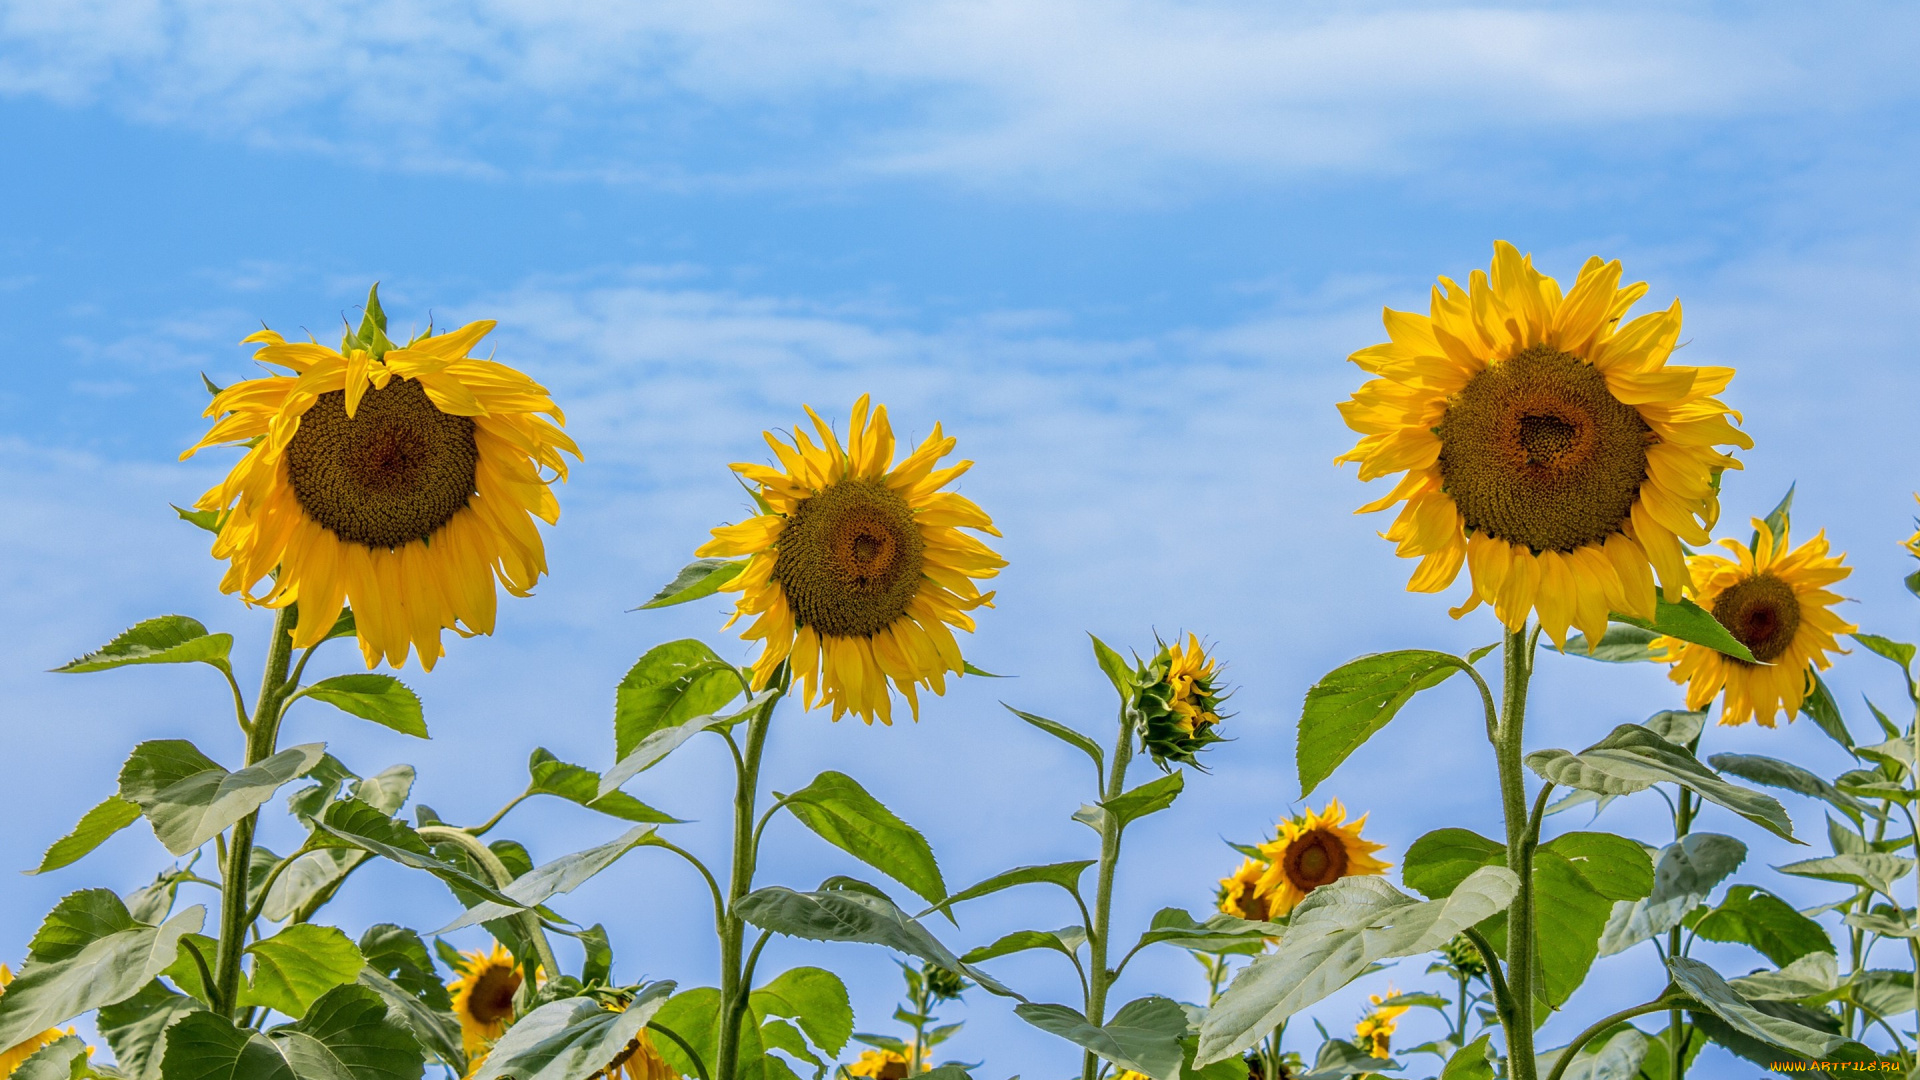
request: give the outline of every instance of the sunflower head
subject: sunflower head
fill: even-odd
[[[741,636],[764,643],[753,669],[756,689],[768,685],[785,662],[801,683],[804,707],[829,704],[835,721],[847,713],[891,724],[892,691],[902,694],[918,718],[918,688],[944,694],[946,675],[962,675],[966,666],[951,628],[974,630],[970,610],[991,604],[993,592],[980,593],[975,581],[995,577],[1005,561],[964,529],[999,535],[988,515],[966,497],[943,489],[969,469],[971,461],[935,468],[957,443],[937,426],[912,454],[894,464],[895,442],[884,405],[870,411],[865,395],[854,406],[845,444],[826,422],[807,408],[819,443],[797,429],[789,441],[764,433],[780,465],[733,464],[737,474],[756,485],[760,515],[740,524],[717,528],[698,556],[747,556],[746,568],[720,588],[741,593],[729,624],[746,615],[754,620]]]
[[[603,1076],[608,1080],[681,1080],[681,1076],[660,1054],[647,1030],[643,1029],[597,1076]]]
[[[1314,889],[1346,877],[1383,874],[1389,866],[1372,855],[1386,846],[1362,838],[1366,815],[1346,824],[1346,810],[1336,798],[1319,814],[1309,809],[1304,816],[1280,821],[1275,840],[1258,848],[1269,864],[1255,885],[1268,899],[1269,912],[1274,918],[1288,914]]]
[[[1683,544],[1705,544],[1718,514],[1718,474],[1739,465],[1715,446],[1751,447],[1751,440],[1731,423],[1738,416],[1714,397],[1730,383],[1733,369],[1668,365],[1682,326],[1680,304],[1621,323],[1629,307],[1648,291],[1644,283],[1621,287],[1621,263],[1590,258],[1567,293],[1510,244],[1498,242],[1490,272],[1473,271],[1465,288],[1443,277],[1425,316],[1389,310],[1384,315],[1390,342],[1358,351],[1350,359],[1375,377],[1339,407],[1348,425],[1363,437],[1339,462],[1358,462],[1362,481],[1403,472],[1394,489],[1361,512],[1406,504],[1384,535],[1402,556],[1421,560],[1408,588],[1424,592],[1444,591],[1467,566],[1472,590],[1455,617],[1485,602],[1512,631],[1536,614],[1549,636],[1562,645],[1570,625],[1599,642],[1612,610],[1652,619],[1656,602],[1654,575],[1675,596],[1689,584]]]
[[[457,978],[448,984],[452,999],[452,1009],[460,1024],[464,1051],[471,1057],[482,1053],[503,1034],[514,1016],[516,992],[520,989],[523,976],[510,954],[496,942],[490,951],[471,951],[462,954],[464,965]]]
[[[1386,995],[1370,995],[1369,1000],[1372,1006],[1355,1027],[1356,1044],[1376,1058],[1385,1059],[1391,1056],[1390,1045],[1399,1017],[1408,1011],[1410,1006],[1393,1004],[1399,995],[1390,985]]]
[[[1687,708],[1702,710],[1725,691],[1720,724],[1737,725],[1752,720],[1771,728],[1782,712],[1791,723],[1812,685],[1814,671],[1830,668],[1829,654],[1841,652],[1836,636],[1858,629],[1831,610],[1843,598],[1826,588],[1851,574],[1842,556],[1831,556],[1823,531],[1797,548],[1790,548],[1788,519],[1782,514],[1778,536],[1769,522],[1754,518],[1754,541],[1748,546],[1731,539],[1720,542],[1734,558],[1708,554],[1695,555],[1689,560],[1694,596],[1760,663],[1747,663],[1703,646],[1662,637],[1649,644],[1656,659],[1672,662],[1671,679],[1687,686]]]
[[[1272,914],[1268,895],[1260,889],[1260,882],[1271,864],[1258,859],[1246,858],[1231,876],[1221,879],[1215,906],[1224,914],[1251,921],[1269,921]]]
[[[1195,754],[1212,743],[1223,741],[1214,730],[1222,718],[1219,709],[1226,696],[1220,676],[1220,663],[1205,651],[1195,635],[1189,634],[1186,643],[1163,644],[1139,675],[1134,704],[1141,717],[1143,746],[1163,768],[1169,762],[1197,764]]]
[[[1469,938],[1464,935],[1456,935],[1445,944],[1441,950],[1445,967],[1461,976],[1469,978],[1485,976],[1486,970],[1483,956]]]
[[[902,1080],[909,1075],[909,1062],[905,1055],[891,1050],[870,1049],[863,1051],[854,1064],[844,1067],[850,1076],[868,1078],[872,1080]]]
[[[547,567],[535,519],[557,522],[558,506],[549,485],[567,474],[561,452],[580,453],[559,427],[564,418],[542,387],[511,367],[468,355],[495,324],[488,320],[396,345],[387,339],[376,289],[359,332],[348,336],[338,351],[312,342],[291,344],[269,329],[250,336],[257,361],[292,373],[241,382],[216,393],[206,412],[216,423],[182,458],[212,445],[239,443],[247,450],[224,480],[197,500],[196,509],[218,515],[213,555],[230,563],[220,587],[269,608],[300,604],[293,644],[305,648],[326,639],[346,605],[369,668],[381,659],[398,668],[413,649],[429,670],[443,652],[440,632],[491,633],[495,622],[495,581],[515,595],[526,596]]]

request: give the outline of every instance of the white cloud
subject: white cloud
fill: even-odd
[[[814,182],[896,174],[1019,187],[1093,189],[1203,176],[1410,168],[1485,138],[1582,133],[1798,109],[1911,92],[1913,79],[1886,43],[1913,37],[1912,12],[1878,5],[1689,14],[1659,5],[1593,7],[1352,3],[1312,10],[1283,5],[1155,0],[948,0],[919,4],[645,3],[413,0],[286,6],[235,0],[104,0],[57,4],[12,0],[0,5],[0,92],[106,106],[139,119],[419,168],[639,177],[658,182]]]

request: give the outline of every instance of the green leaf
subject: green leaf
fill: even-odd
[[[1736,1031],[1758,1040],[1818,1060],[1830,1060],[1848,1040],[1761,1011],[1745,1000],[1705,963],[1682,956],[1668,958],[1667,965],[1675,983]]]
[[[600,779],[599,790],[603,796],[612,793],[635,775],[650,768],[695,735],[703,731],[728,727],[776,697],[778,690],[770,689],[750,696],[742,707],[730,713],[711,712],[651,730]]]
[[[412,1033],[392,1017],[379,993],[360,985],[337,986],[313,1004],[301,1021],[264,1033],[235,1027],[231,1021],[210,1012],[194,1012],[182,1018],[169,1030],[162,1070],[167,1080],[418,1080],[423,1074],[423,1055]]]
[[[45,918],[29,945],[29,959],[35,963],[44,963],[67,959],[102,937],[141,926],[117,895],[108,889],[96,888],[71,893],[62,898]]]
[[[121,773],[121,797],[137,804],[154,828],[155,834],[174,856],[183,856],[198,849],[229,827],[255,811],[281,787],[311,771],[321,760],[325,744],[307,744],[284,750],[255,765],[228,773],[184,740],[158,740],[138,745]],[[199,765],[192,773],[184,770]]]
[[[1059,952],[1070,957],[1074,957],[1078,946],[1086,941],[1085,929],[1076,925],[1056,931],[1021,930],[1004,935],[990,944],[970,950],[961,957],[963,963],[973,964],[1020,952],[1041,949]]]
[[[701,987],[675,994],[654,1014],[653,1027],[669,1029],[686,1041],[701,1055],[702,1062],[711,1070],[717,1059],[719,991],[710,987]],[[740,1026],[739,1061],[734,1080],[761,1080],[764,1076],[759,1024],[748,1010],[742,1014]],[[693,1065],[674,1042],[657,1036],[654,1041],[663,1058],[686,1078],[697,1075]]]
[[[1777,1000],[1793,1000],[1830,994],[1839,988],[1837,957],[1832,951],[1814,951],[1806,954],[1774,971],[1764,971],[1729,980],[1729,985],[1748,1001]]]
[[[1916,571],[1903,579],[1903,582],[1910,593],[1920,598],[1920,571]]]
[[[1385,726],[1417,692],[1439,684],[1458,671],[1463,661],[1449,654],[1422,649],[1367,655],[1332,671],[1309,690],[1299,725],[1297,758],[1302,798],[1307,796],[1373,734]]]
[[[285,922],[317,898],[337,888],[350,873],[372,856],[364,850],[331,848],[302,854],[275,880],[269,890],[262,914],[272,922]]]
[[[1801,705],[1800,713],[1810,718],[1830,738],[1843,747],[1851,751],[1854,746],[1854,742],[1830,689],[1816,672],[1810,672],[1811,690],[1806,695]]]
[[[1175,771],[1134,788],[1102,803],[1102,808],[1115,817],[1122,828],[1133,821],[1170,807],[1184,789],[1184,773]]]
[[[361,970],[356,977],[358,984],[376,992],[389,1005],[389,1016],[400,1019],[429,1057],[444,1063],[458,1075],[464,1076],[469,1069],[458,1022],[450,1011],[432,1006],[371,967]]]
[[[1599,956],[1610,956],[1679,926],[1684,916],[1705,901],[1709,894],[1745,860],[1747,845],[1735,838],[1715,833],[1694,833],[1662,849],[1654,870],[1654,884],[1646,899],[1616,903],[1599,943]]]
[[[9,1080],[71,1080],[97,1075],[88,1068],[90,1050],[85,1041],[77,1035],[69,1034],[47,1044],[34,1052],[10,1071]]]
[[[990,877],[944,899],[918,916],[922,918],[937,911],[948,912],[953,905],[1020,885],[1034,883],[1051,883],[1078,897],[1078,882],[1088,867],[1094,865],[1095,859],[1016,868]]]
[[[606,984],[611,982],[613,959],[611,943],[603,924],[597,923],[577,935],[584,953],[581,980],[584,985]]]
[[[1126,1003],[1107,1024],[1096,1026],[1078,1011],[1064,1005],[1027,1003],[1015,1007],[1016,1014],[1025,1021],[1084,1048],[1122,1068],[1139,1072],[1158,1080],[1178,1080],[1183,1059],[1180,1041],[1187,1031],[1187,1015],[1178,1003],[1163,997],[1151,996]]]
[[[1288,1017],[1343,987],[1377,961],[1434,951],[1465,929],[1505,910],[1519,887],[1514,873],[1503,867],[1482,867],[1458,885],[1446,898],[1421,902],[1398,891],[1380,877],[1348,877],[1313,890],[1291,914],[1288,930],[1275,951],[1255,959],[1234,981],[1202,1022],[1196,1063],[1205,1064],[1242,1052]]]
[[[333,705],[350,714],[382,725],[404,734],[424,739],[429,737],[419,697],[409,688],[391,674],[361,673],[335,676],[311,685],[302,691],[303,695]]]
[[[1490,1057],[1491,1033],[1484,1033],[1449,1056],[1438,1080],[1495,1080],[1495,1073]]]
[[[315,823],[316,837],[322,835],[412,868],[429,872],[448,884],[519,911],[518,903],[462,869],[433,856],[425,842],[406,825],[390,818],[358,799],[347,799],[328,808],[325,820]]]
[[[1707,940],[1748,944],[1764,955],[1777,966],[1785,966],[1811,953],[1832,953],[1836,950],[1823,927],[1777,897],[1749,885],[1734,885],[1720,903],[1693,926],[1695,934]]]
[[[1589,653],[1587,640],[1584,635],[1575,635],[1569,638],[1561,651],[1567,655],[1614,663],[1648,662],[1654,659],[1648,645],[1662,635],[1655,631],[1623,623],[1611,623],[1597,646]]]
[[[599,775],[584,767],[560,761],[544,748],[536,748],[529,759],[530,791],[555,795],[582,806],[622,820],[648,824],[681,823],[682,820],[651,807],[630,795],[615,789],[601,795]]]
[[[214,938],[198,933],[189,933],[181,936],[174,962],[158,974],[171,980],[174,986],[188,994],[204,1005],[210,1005],[213,997],[194,957],[195,952],[210,970],[214,966],[218,943]]]
[[[112,1049],[117,1067],[131,1080],[161,1080],[160,1065],[164,1053],[167,1028],[181,1017],[204,1008],[197,1000],[172,991],[158,981],[148,983],[138,994],[119,1003],[101,1008],[96,1015],[97,1028]]]
[[[542,865],[519,877],[501,889],[510,903],[486,902],[471,908],[458,918],[435,933],[442,935],[470,926],[494,920],[541,905],[554,896],[570,892],[605,869],[642,842],[655,831],[651,826],[636,826],[615,840],[583,851],[566,855]]]
[[[266,1006],[296,1021],[306,1015],[308,1008],[329,990],[352,982],[366,963],[360,951],[338,928],[299,923],[247,947],[245,952],[254,958],[247,985],[240,992],[239,1004]]]
[[[220,532],[221,514],[215,511],[204,511],[173,506],[178,518],[216,535]]]
[[[903,952],[973,979],[986,989],[1002,996],[1021,998],[989,975],[961,962],[926,929],[886,899],[867,892],[842,889],[803,893],[776,886],[757,890],[741,900],[737,908],[742,919],[762,929],[811,940],[854,941],[880,945]]]
[[[714,713],[739,696],[742,690],[740,674],[704,644],[692,638],[659,645],[642,656],[625,675],[616,690],[616,759],[626,759],[651,734]]]
[[[1765,518],[1765,523],[1777,545],[1782,543],[1789,532],[1790,512],[1797,482],[1792,484],[1781,500]],[[1759,533],[1757,529],[1750,534],[1749,550],[1757,549],[1759,542]]]
[[[1836,855],[1825,858],[1805,860],[1773,868],[1783,873],[1873,889],[1892,899],[1893,884],[1911,872],[1914,864],[1912,859],[1891,854],[1865,853]]]
[[[1204,922],[1198,922],[1184,909],[1170,907],[1161,909],[1152,919],[1150,929],[1142,935],[1135,946],[1135,950],[1154,944],[1169,944],[1177,948],[1208,952],[1259,952],[1268,938],[1278,939],[1284,933],[1284,927],[1273,923],[1245,920],[1223,914],[1212,915]]]
[[[1682,747],[1690,747],[1703,731],[1707,717],[1707,710],[1693,711],[1666,710],[1653,715],[1642,725],[1664,739]]]
[[[1782,805],[1769,796],[1730,784],[1696,760],[1690,752],[1640,725],[1622,724],[1600,742],[1576,755],[1559,749],[1534,752],[1524,759],[1530,769],[1556,784],[1612,795],[1633,793],[1663,781],[1677,783],[1788,840],[1800,843],[1793,835],[1791,821]]]
[[[851,1036],[854,1018],[847,989],[838,976],[821,968],[801,967],[788,970],[750,994],[750,1006],[757,1017],[777,1016],[795,1019],[812,1044],[832,1055],[839,1054]]]
[[[1747,647],[1741,643],[1707,611],[1689,599],[1683,598],[1677,603],[1670,603],[1661,596],[1657,601],[1656,615],[1652,621],[1613,612],[1609,616],[1612,621],[1635,626],[1684,641],[1702,645],[1748,663],[1757,662]]]
[[[575,997],[545,1004],[514,1023],[494,1046],[473,1080],[499,1080],[508,1076],[520,1080],[576,1080],[605,1069],[654,1018],[673,991],[673,982],[654,982],[645,987],[622,1012],[612,1012],[593,998]]]
[[[322,640],[329,641],[347,637],[353,637],[357,635],[356,619],[351,607],[343,607],[334,624]]]
[[[1533,869],[1537,927],[1536,947],[1541,976],[1539,996],[1552,1010],[1563,1006],[1584,980],[1598,954],[1598,945],[1616,903],[1642,899],[1654,884],[1653,864],[1640,844],[1608,833],[1566,833],[1536,850]]]
[[[746,567],[748,560],[742,559],[699,558],[682,568],[673,580],[661,589],[650,599],[635,610],[655,609],[685,603],[715,594],[721,586],[737,577]]]
[[[1708,762],[1714,769],[1755,783],[1791,791],[1825,801],[1844,813],[1857,824],[1861,821],[1862,808],[1854,798],[1845,794],[1818,776],[1799,766],[1767,756],[1729,753],[1719,753],[1709,758]]]
[[[1089,634],[1098,665],[1111,681],[1123,704],[1130,703],[1134,696],[1136,678],[1134,670],[1117,652],[1108,646],[1096,636]]]
[[[824,1069],[827,1063],[823,1061],[813,1052],[804,1036],[792,1025],[781,1019],[767,1019],[760,1024],[760,1033],[763,1045],[769,1050],[778,1049],[820,1069]],[[765,1063],[781,1070],[781,1080],[794,1075],[781,1059],[769,1056]]]
[[[71,951],[71,940],[63,940],[61,958],[30,963],[0,997],[0,1046],[14,1046],[31,1036],[96,1008],[121,1002],[135,995],[173,962],[181,935],[200,929],[206,909],[197,905],[180,912],[159,927],[139,926],[113,931]]]
[[[410,929],[388,923],[371,926],[363,934],[357,946],[367,966],[377,971],[411,994],[438,1010],[451,1009],[450,996],[437,971],[433,958],[419,934]]]
[[[205,662],[226,670],[233,638],[228,634],[209,634],[203,624],[186,616],[170,615],[146,620],[123,632],[106,645],[53,670],[57,673],[88,673],[137,664]]]
[[[1909,671],[1916,653],[1916,645],[1894,641],[1883,636],[1866,633],[1854,633],[1850,636],[1874,653],[1895,663],[1905,671]]]
[[[1505,865],[1505,846],[1465,829],[1447,828],[1426,833],[1407,848],[1402,864],[1402,878],[1405,885],[1430,899],[1438,899],[1450,895],[1458,885],[1482,867]]]
[[[979,668],[969,661],[963,661],[963,670],[964,674],[988,678],[1008,678],[1011,676],[1000,675],[989,672]]]
[[[847,775],[833,770],[820,773],[804,788],[784,797],[788,811],[822,838],[896,880],[930,902],[939,904],[947,890],[930,845],[919,832],[907,824]]]
[[[1002,702],[1003,706],[1026,722],[1081,750],[1094,762],[1097,774],[1105,774],[1104,751],[1095,741],[1067,725],[1017,709]]]

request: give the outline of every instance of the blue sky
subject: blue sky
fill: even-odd
[[[1730,401],[1758,443],[1725,487],[1729,536],[1797,480],[1799,530],[1825,527],[1855,567],[1850,618],[1898,638],[1920,633],[1897,541],[1912,530],[1920,265],[1914,11],[1898,4],[1329,5],[1316,12],[1214,2],[852,4],[344,3],[316,12],[237,3],[105,0],[86,5],[0,3],[0,123],[11,164],[0,176],[0,313],[14,341],[0,393],[0,757],[11,766],[0,865],[23,867],[107,791],[128,746],[175,735],[233,757],[211,673],[149,669],[76,679],[43,673],[143,616],[178,610],[241,635],[243,664],[257,664],[266,621],[218,594],[202,535],[170,519],[228,463],[220,453],[174,461],[203,429],[198,371],[222,383],[257,373],[236,341],[260,325],[327,338],[377,278],[399,326],[498,318],[497,353],[551,387],[585,452],[548,541],[554,576],[428,676],[410,669],[437,737],[424,745],[313,707],[287,737],[324,740],[361,771],[414,762],[420,798],[452,820],[479,820],[519,788],[533,746],[598,768],[609,764],[612,684],[649,644],[695,634],[744,659],[713,604],[630,614],[742,500],[724,464],[763,457],[758,432],[872,392],[913,435],[941,420],[978,463],[963,489],[998,519],[1010,565],[969,655],[1017,682],[966,681],[915,725],[870,729],[791,711],[772,736],[772,785],[788,791],[823,767],[852,772],[930,836],[955,886],[1012,865],[1085,856],[1080,761],[1002,712],[998,699],[1092,728],[1111,716],[1083,634],[1137,647],[1184,628],[1216,639],[1240,688],[1230,735],[1175,809],[1138,828],[1122,872],[1120,920],[1137,924],[1166,903],[1202,909],[1235,858],[1216,838],[1252,839],[1298,805],[1290,752],[1300,696],[1319,674],[1358,653],[1411,645],[1470,649],[1498,633],[1484,612],[1454,624],[1442,600],[1401,591],[1409,570],[1351,509],[1374,495],[1330,461],[1352,442],[1332,407],[1361,381],[1345,355],[1380,339],[1380,307],[1420,308],[1434,274],[1465,275],[1505,237],[1564,280],[1592,253],[1687,305],[1686,362],[1736,366]],[[1397,852],[1439,823],[1498,831],[1489,764],[1464,686],[1415,705],[1328,783]],[[675,863],[638,854],[577,893],[564,910],[612,928],[622,975],[713,981],[698,884]],[[1678,699],[1655,672],[1544,660],[1532,745],[1576,747]],[[18,957],[44,909],[72,888],[137,885],[166,862],[153,838],[131,829],[88,863],[0,889],[0,957]],[[975,993],[956,1050],[992,1076],[1064,1074],[1076,1057]],[[722,756],[690,749],[630,789],[688,818],[691,843],[719,850]],[[428,929],[453,917],[445,891],[384,867],[361,877],[335,909],[350,928],[397,916]],[[882,1028],[899,983],[878,949],[779,945],[779,961],[824,963],[848,977],[864,1029]],[[617,825],[564,807],[530,806],[505,828],[545,859],[616,836]],[[1657,988],[1646,958],[1604,960],[1558,1034]],[[805,886],[853,864],[796,827],[779,826],[762,880]],[[1708,743],[1839,766],[1814,729],[1714,730]],[[1021,896],[977,905],[952,943],[1073,920]],[[1118,992],[1200,995],[1197,967],[1173,954],[1146,961]],[[1846,700],[1897,695],[1890,672],[1868,657],[1843,660],[1834,681]],[[1069,978],[1045,962],[1009,958],[1004,975],[1037,996],[1066,1000]],[[1658,841],[1654,808],[1626,803],[1601,823]],[[1794,856],[1719,820],[1755,845],[1744,879],[1789,888],[1759,867]],[[1313,1010],[1333,1029],[1355,1018],[1351,992]],[[1818,811],[1796,802],[1801,832],[1820,835]]]

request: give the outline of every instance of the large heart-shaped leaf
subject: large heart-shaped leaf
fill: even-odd
[[[927,930],[875,890],[829,889],[806,893],[776,886],[760,889],[742,899],[737,910],[745,921],[766,930],[812,940],[857,941],[889,947],[970,977],[992,993],[1026,1000],[979,969],[963,963]]]
[[[424,739],[429,737],[420,699],[410,688],[393,676],[379,673],[357,673],[331,677],[305,688],[300,694],[332,705],[350,714],[382,725],[402,733]]]
[[[673,982],[654,982],[642,989],[621,1012],[612,1011],[593,998],[574,997],[545,1004],[517,1021],[494,1046],[473,1080],[574,1080],[609,1069],[609,1064],[621,1059],[672,993]]]
[[[1643,726],[1623,723],[1604,739],[1577,755],[1557,749],[1534,752],[1525,758],[1527,766],[1545,779],[1561,785],[1608,795],[1626,794],[1646,789],[1658,782],[1675,782],[1788,840],[1800,843],[1793,835],[1791,821],[1784,808],[1772,797],[1727,783],[1685,749]]]
[[[1078,898],[1078,883],[1087,868],[1094,865],[1095,860],[1084,860],[1018,868],[994,875],[944,899],[933,907],[921,912],[919,918],[937,911],[949,911],[953,905],[1020,885],[1034,883],[1048,883],[1056,885]]]
[[[1388,723],[1417,692],[1439,684],[1460,670],[1464,662],[1451,654],[1424,650],[1408,650],[1364,656],[1330,672],[1309,690],[1299,725],[1296,755],[1303,799],[1356,749]]]
[[[1187,1031],[1187,1015],[1180,1005],[1168,998],[1153,996],[1126,1003],[1105,1025],[1095,1025],[1081,1013],[1065,1005],[1029,1003],[1016,1006],[1016,1014],[1029,1023],[1084,1048],[1122,1068],[1138,1072],[1158,1080],[1178,1080],[1184,1058],[1180,1041]]]
[[[382,996],[362,985],[338,986],[316,1001],[301,1021],[265,1033],[241,1028],[215,1013],[197,1012],[183,1017],[169,1030],[163,1068],[166,1080],[419,1080],[424,1071],[424,1055],[411,1032],[392,1017]]]
[[[601,794],[599,775],[584,767],[561,761],[543,748],[536,748],[529,759],[530,791],[554,795],[615,818],[645,824],[681,823],[679,819],[651,807],[625,792],[614,790]]]
[[[240,1005],[263,1005],[295,1020],[304,1017],[312,1004],[335,987],[353,982],[366,963],[359,949],[339,928],[298,923],[251,945],[245,950],[253,959],[248,985],[241,990]]]
[[[845,1046],[852,1033],[854,1018],[847,989],[839,977],[823,969],[812,967],[792,968],[750,994],[750,1006],[760,1019],[771,1016],[795,1019],[812,1044],[831,1055],[837,1055]]]
[[[1764,1043],[1780,1047],[1816,1060],[1832,1060],[1850,1040],[1758,1010],[1734,990],[1708,965],[1687,957],[1669,957],[1667,965],[1675,983],[1713,1014],[1739,1032]]]
[[[818,774],[805,788],[784,797],[788,810],[802,823],[829,842],[898,881],[930,902],[939,903],[946,895],[946,888],[930,845],[918,831],[897,816],[850,777],[834,770]]]
[[[1745,860],[1747,845],[1733,837],[1711,833],[1694,833],[1664,848],[1655,865],[1654,883],[1650,894],[1642,900],[1616,902],[1599,944],[1599,956],[1612,955],[1673,929]]]
[[[30,962],[0,998],[0,1046],[14,1046],[30,1036],[63,1023],[86,1012],[131,998],[174,962],[182,935],[200,930],[206,909],[197,905],[180,912],[158,927],[139,925],[107,933],[74,949],[64,951],[60,958]]]
[[[443,935],[462,928],[494,920],[540,905],[553,896],[570,892],[612,864],[629,851],[643,843],[655,830],[650,826],[635,826],[616,840],[582,851],[563,856],[523,874],[501,890],[513,903],[488,902],[475,906],[435,934]]]
[[[140,806],[115,794],[89,810],[71,832],[49,847],[38,866],[28,873],[39,874],[70,865],[95,849],[106,840],[142,816]]]
[[[226,671],[233,638],[228,634],[209,634],[203,624],[186,616],[170,615],[146,620],[121,633],[106,645],[53,670],[60,673],[86,673],[139,664],[205,662]]]
[[[161,1066],[167,1028],[182,1016],[203,1009],[202,1004],[194,998],[174,992],[158,981],[148,983],[138,994],[119,1003],[101,1008],[96,1015],[96,1026],[112,1048],[117,1068],[132,1080],[161,1080]]]
[[[628,758],[650,734],[717,711],[742,693],[740,673],[699,640],[685,639],[659,645],[645,653],[624,676],[616,690],[616,759]]]
[[[163,844],[177,857],[193,852],[267,801],[279,788],[313,770],[321,761],[325,744],[307,744],[284,750],[261,762],[234,772],[226,771],[184,740],[160,740],[139,744],[122,769],[120,797],[138,805]]]

